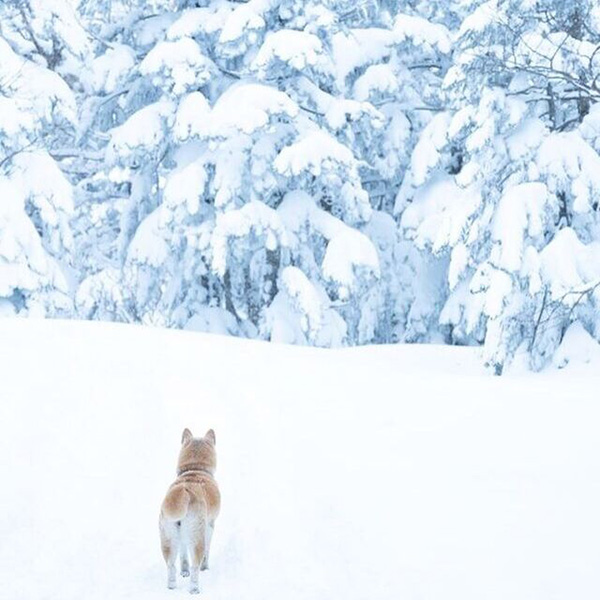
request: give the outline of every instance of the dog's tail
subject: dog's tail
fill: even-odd
[[[179,521],[186,516],[190,502],[190,495],[184,486],[178,485],[169,490],[163,502],[162,509],[162,513],[166,519],[174,521]]]

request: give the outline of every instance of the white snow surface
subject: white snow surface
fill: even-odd
[[[216,138],[224,138],[242,133],[249,136],[266,127],[274,120],[294,117],[299,109],[292,99],[284,93],[264,85],[252,83],[241,83],[233,86],[220,96],[212,110],[210,117],[212,135]]]
[[[135,68],[135,52],[131,47],[121,44],[116,44],[114,47],[107,49],[106,53],[94,59],[91,64],[89,71],[83,74],[83,79],[96,94],[102,92],[109,93],[115,92],[122,83],[127,77],[130,71]]]
[[[538,375],[492,377],[482,372],[474,349],[430,346],[396,346],[324,350],[248,341],[220,336],[100,323],[0,319],[0,442],[5,460],[0,462],[0,570],[3,598],[62,600],[163,600],[188,597],[186,581],[179,578],[178,590],[168,591],[158,538],[157,518],[162,497],[173,476],[181,431],[186,425],[199,435],[211,426],[216,429],[222,508],[214,536],[211,569],[201,575],[201,598],[280,600],[427,598],[431,600],[582,600],[599,598],[600,454],[597,354],[590,354],[573,377],[573,364]]]
[[[307,32],[283,29],[268,35],[260,49],[253,63],[253,67],[265,77],[268,72],[269,68],[273,63],[280,62],[287,64],[294,69],[301,71],[308,68],[317,66],[322,60],[323,46],[318,36]]]

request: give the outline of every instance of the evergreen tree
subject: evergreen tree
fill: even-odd
[[[0,198],[0,305],[3,313],[14,314],[63,315],[70,314],[75,275],[72,269],[73,237],[69,220],[73,211],[73,188],[58,164],[76,138],[77,110],[75,97],[66,80],[86,51],[86,38],[69,3],[59,0],[44,2],[40,0],[10,0],[0,4]]]
[[[597,283],[600,279],[600,270],[587,261],[598,252],[597,224],[599,156],[593,147],[594,110],[589,111],[598,96],[591,82],[599,65],[592,40],[600,38],[594,3],[535,2],[520,4],[509,0],[485,2],[464,19],[458,33],[453,63],[444,80],[447,109],[434,118],[423,133],[411,158],[411,168],[398,194],[396,211],[402,214],[402,229],[425,253],[445,260],[445,290],[440,294],[439,320],[450,343],[484,343],[486,360],[498,371],[518,352],[528,356],[532,367],[543,367],[556,348],[571,321],[581,319],[592,333],[597,333]]]
[[[102,261],[97,258],[98,244],[90,246],[89,274],[76,297],[83,316],[105,318],[112,313],[120,318],[183,327],[188,323],[212,322],[219,313],[230,331],[233,316],[239,334],[286,339],[281,332],[295,329],[277,321],[305,319],[299,294],[318,300],[322,317],[306,321],[320,326],[291,338],[319,344],[391,341],[397,334],[395,313],[400,285],[392,255],[396,252],[397,232],[389,213],[419,119],[409,120],[413,102],[430,101],[451,44],[446,29],[415,16],[392,14],[374,2],[357,13],[345,2],[252,1],[244,3],[202,2],[143,7],[124,25],[114,26],[109,48],[100,48],[93,79],[100,82],[85,122],[111,136],[105,148],[107,167],[103,178],[89,185],[98,200],[98,212],[112,215],[102,222],[100,240],[108,241]],[[295,306],[285,316],[282,306]],[[142,57],[133,69],[133,56]],[[201,317],[210,308],[212,318]]]

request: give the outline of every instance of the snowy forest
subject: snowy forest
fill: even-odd
[[[485,363],[498,375],[518,354],[535,370],[545,367],[573,323],[600,339],[600,2],[587,0],[4,0],[0,1],[0,315],[130,322],[322,347],[413,342],[482,346]]]

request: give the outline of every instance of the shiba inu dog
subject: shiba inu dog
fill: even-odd
[[[187,427],[183,432],[177,470],[177,478],[169,488],[162,504],[159,522],[162,552],[168,569],[168,589],[176,588],[176,558],[180,555],[181,575],[187,578],[191,573],[190,593],[199,593],[198,573],[208,568],[209,552],[215,521],[220,509],[220,494],[214,476],[216,467],[215,434],[211,428],[202,438],[195,438]]]

